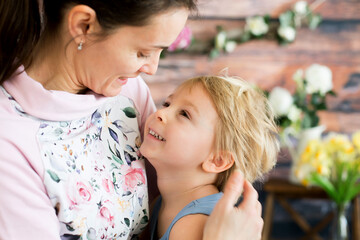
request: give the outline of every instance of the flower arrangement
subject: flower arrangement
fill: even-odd
[[[275,87],[268,95],[269,101],[276,115],[278,124],[281,132],[284,130],[290,131],[294,134],[298,133],[302,130],[318,126],[319,122],[318,110],[327,110],[326,97],[329,95],[336,96],[335,92],[333,91],[332,76],[331,70],[326,66],[317,64],[313,64],[305,70],[301,69],[297,70],[293,76],[293,79],[296,83],[295,93],[292,95],[287,89],[280,87]]]
[[[293,42],[296,37],[296,30],[305,25],[314,30],[320,23],[322,19],[320,15],[313,12],[324,0],[317,0],[310,5],[305,1],[298,1],[293,5],[292,9],[288,10],[280,15],[278,21],[272,21],[267,13],[265,16],[253,16],[246,18],[244,27],[226,31],[222,26],[217,26],[217,34],[208,42],[200,42],[193,37],[189,27],[185,27],[176,40],[169,48],[167,52],[180,52],[184,51],[194,53],[203,53],[208,54],[211,59],[218,57],[221,53],[231,53],[236,47],[239,44],[252,40],[264,38],[271,39],[276,39],[281,45]],[[166,53],[162,53],[162,57],[165,57]]]
[[[340,134],[331,134],[322,140],[311,140],[301,155],[295,166],[295,175],[304,186],[314,185],[322,188],[337,205],[343,205],[347,203],[360,193],[360,130],[352,135],[352,139],[351,141],[348,135]]]
[[[325,0],[317,0],[311,6],[305,1],[299,1],[294,4],[292,8],[281,14],[280,14],[278,22],[273,24],[275,26],[270,26],[270,16],[267,14],[263,16],[254,16],[246,18],[246,23],[244,28],[239,31],[230,30],[229,32],[224,31],[222,27],[218,27],[217,35],[215,37],[214,45],[210,52],[210,57],[212,58],[216,57],[223,52],[227,53],[232,51],[234,48],[229,48],[228,45],[233,46],[235,42],[237,44],[246,42],[254,39],[267,38],[275,38],[282,45],[290,43],[294,41],[296,37],[296,30],[302,26],[305,25],[314,30],[320,23],[322,19],[319,14],[314,14],[313,10]],[[224,40],[218,41],[219,38]]]

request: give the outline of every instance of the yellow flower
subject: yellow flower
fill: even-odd
[[[304,186],[315,185],[323,187],[320,179],[326,179],[333,184],[334,188],[329,190],[331,196],[333,196],[336,201],[348,201],[348,199],[341,195],[340,189],[345,189],[346,192],[355,191],[351,198],[360,192],[357,188],[360,178],[360,131],[359,131],[352,135],[352,141],[347,135],[341,134],[329,134],[325,139],[310,141],[301,155],[299,160],[294,167],[295,168],[294,175]],[[310,176],[318,176],[314,178]]]
[[[352,141],[355,147],[360,151],[360,131],[357,131],[357,132],[353,134]]]
[[[306,186],[306,187],[310,185],[310,182],[308,180],[304,179],[301,181],[302,185]]]

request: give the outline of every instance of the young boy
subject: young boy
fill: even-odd
[[[273,114],[270,109],[266,98],[249,84],[242,80],[226,77],[207,76],[190,79],[179,86],[173,94],[169,96],[161,109],[148,117],[145,126],[145,135],[140,151],[156,169],[158,185],[161,195],[155,204],[150,225],[152,239],[201,239],[205,221],[215,205],[222,195],[221,191],[229,175],[236,169],[242,171],[246,179],[252,182],[268,171],[274,166],[279,148]]]

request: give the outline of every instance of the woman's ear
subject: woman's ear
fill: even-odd
[[[203,162],[202,167],[205,172],[218,173],[225,171],[232,167],[235,161],[233,156],[232,153],[228,152],[223,152],[216,154],[212,154],[208,159]]]
[[[93,9],[88,6],[84,5],[77,5],[72,8],[71,9],[68,15],[68,29],[70,34],[74,39],[76,44],[79,44],[80,42],[85,43],[86,35],[90,33],[95,32],[95,28],[97,27],[97,22],[96,13]]]

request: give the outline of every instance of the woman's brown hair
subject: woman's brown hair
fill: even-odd
[[[59,32],[66,10],[72,6],[80,4],[86,5],[94,9],[99,23],[103,29],[99,36],[107,36],[112,30],[124,25],[131,26],[143,26],[147,25],[152,17],[171,9],[176,8],[185,8],[191,11],[197,10],[196,0],[6,0],[0,2],[0,85],[13,74],[19,66],[24,65],[25,69],[30,65],[37,43],[44,42],[44,38],[54,37],[58,37]]]

